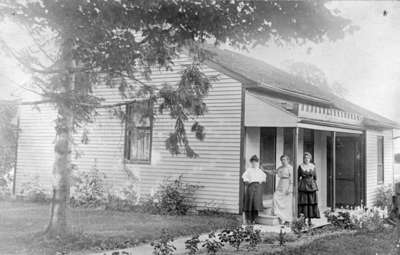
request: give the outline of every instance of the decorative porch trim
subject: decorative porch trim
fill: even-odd
[[[333,127],[317,125],[301,123],[299,123],[298,122],[297,127],[302,128],[312,129],[326,131],[331,131],[347,133],[359,134],[363,134],[363,131],[359,130],[350,129]]]

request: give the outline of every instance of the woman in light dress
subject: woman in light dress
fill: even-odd
[[[271,174],[275,174],[279,177],[279,181],[275,192],[273,196],[273,214],[277,216],[282,224],[289,224],[292,220],[292,179],[293,167],[289,163],[289,157],[283,154],[280,158],[281,162],[281,166],[277,170],[273,171],[267,171]]]

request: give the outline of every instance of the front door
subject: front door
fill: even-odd
[[[270,128],[265,127],[261,128],[260,137],[260,165],[269,170],[275,170],[276,168],[276,128]],[[268,200],[272,200],[275,184],[275,177],[271,175],[267,175],[267,180],[264,186],[264,195],[263,199],[264,201]]]
[[[336,140],[336,176],[335,180],[336,184],[336,206],[344,206],[348,205],[352,206],[356,205],[360,205],[361,199],[361,145],[359,137],[347,136],[339,137]],[[328,158],[328,165],[332,162]],[[331,191],[331,187],[329,187],[328,191]],[[327,143],[331,145],[331,142]]]

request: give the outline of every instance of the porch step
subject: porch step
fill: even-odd
[[[272,209],[274,208],[270,207],[264,207],[264,209],[261,213],[260,211],[260,214],[265,215],[272,215],[273,213],[272,212],[273,210]]]
[[[279,221],[278,217],[273,215],[261,213],[256,220],[256,223],[259,224],[272,226],[279,225]]]

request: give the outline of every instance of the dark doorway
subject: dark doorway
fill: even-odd
[[[336,184],[336,195],[335,193],[336,206],[351,206],[360,205],[362,192],[361,191],[361,141],[359,136],[338,136],[336,140],[336,176],[335,180]],[[331,199],[332,181],[332,138],[328,137],[327,147],[328,187],[328,206],[332,205]]]
[[[271,170],[276,170],[276,128],[270,128],[262,127],[260,134],[260,164],[264,169]],[[271,198],[274,192],[275,186],[275,177],[268,174],[266,183],[264,186],[264,200]]]
[[[293,153],[293,128],[284,128],[284,146],[283,150],[285,155],[289,157],[289,163],[293,165],[294,156]]]
[[[303,151],[304,153],[307,152],[311,154],[312,156],[311,162],[314,163],[314,130],[310,129],[304,129],[303,132]]]

